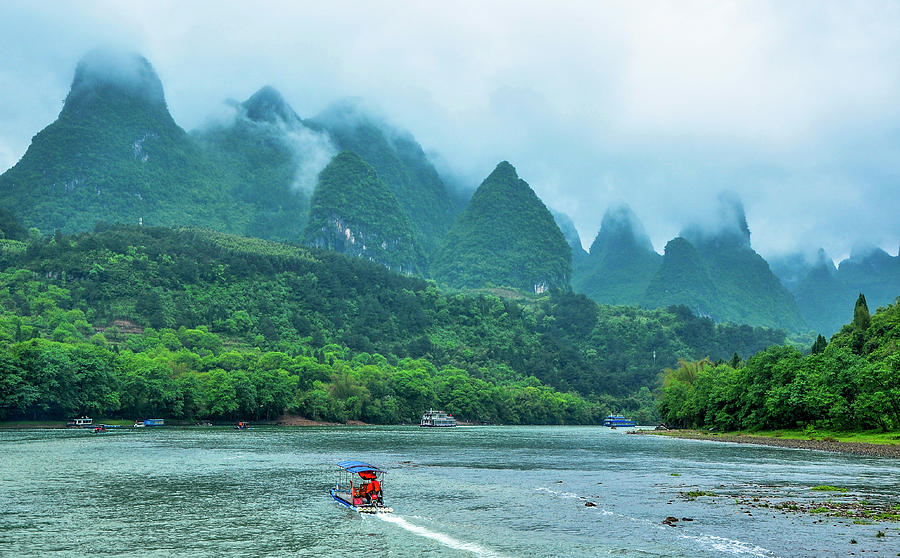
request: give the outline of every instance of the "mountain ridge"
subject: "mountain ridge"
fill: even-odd
[[[514,167],[508,161],[502,161],[481,184],[464,210],[447,234],[432,263],[432,274],[438,281],[457,288],[475,288],[489,286],[509,286],[531,292],[543,292],[549,289],[568,289],[571,270],[571,248],[550,212],[526,182],[519,178]]]
[[[663,258],[654,251],[650,240],[638,218],[626,203],[608,208],[601,222],[601,226],[591,245],[589,254],[576,265],[573,274],[572,285],[575,290],[586,294],[598,303],[611,304],[639,304],[647,288],[660,266]]]
[[[797,333],[805,331],[806,326],[793,295],[785,289],[763,258],[751,248],[750,232],[742,204],[733,194],[725,193],[719,197],[720,208],[714,225],[688,224],[680,235],[668,242],[662,258],[654,251],[641,223],[627,205],[611,207],[606,213],[589,255],[575,271],[572,287],[601,303],[638,305],[648,308],[683,305],[702,316],[708,316],[718,322],[745,323],[783,329]]]

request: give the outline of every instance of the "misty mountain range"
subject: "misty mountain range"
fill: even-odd
[[[10,210],[27,227],[68,232],[91,230],[100,221],[160,225],[190,225],[273,240],[298,242],[376,261],[398,272],[426,276],[453,288],[508,287],[534,292],[570,286],[600,303],[653,307],[679,305],[717,321],[762,325],[799,333],[811,329],[830,335],[846,322],[858,292],[863,292],[872,306],[888,304],[900,293],[900,258],[878,250],[859,251],[836,267],[823,253],[813,262],[796,255],[769,264],[751,248],[749,229],[739,200],[723,195],[714,227],[688,226],[667,244],[663,256],[655,252],[639,220],[626,205],[609,209],[588,253],[567,216],[549,210],[509,163],[501,162],[470,198],[448,187],[413,137],[366,113],[357,102],[344,101],[307,120],[297,115],[274,88],[264,87],[244,102],[232,102],[233,118],[187,133],[169,115],[161,82],[149,62],[138,55],[98,49],[81,59],[59,118],[36,135],[22,159],[0,177],[0,207]]]

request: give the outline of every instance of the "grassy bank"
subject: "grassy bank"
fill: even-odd
[[[649,431],[648,433],[674,437],[689,438],[706,438],[713,439],[717,438],[738,437],[749,439],[758,438],[760,443],[764,443],[768,440],[795,440],[887,445],[892,446],[900,446],[900,431],[870,431],[848,432],[825,430],[811,430],[805,429],[758,431],[736,431],[720,432],[701,430],[682,429],[680,430],[658,431]]]
[[[754,431],[739,431],[719,432],[702,430],[681,429],[681,430],[653,431],[649,433],[675,437],[705,438],[728,437],[759,438],[761,443],[773,439],[834,442],[891,445],[900,446],[900,431],[891,431],[887,432],[875,431],[843,432],[839,431],[798,429],[788,430]]]
[[[842,432],[826,430],[819,430],[795,429],[793,430],[783,430],[748,432],[732,432],[728,434],[804,440],[819,440],[845,442],[875,444],[900,445],[900,431],[883,432],[879,430],[852,432]]]

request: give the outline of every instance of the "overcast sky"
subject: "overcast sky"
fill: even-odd
[[[410,130],[430,155],[472,189],[501,161],[508,159],[548,206],[570,215],[588,247],[608,206],[627,201],[644,224],[658,252],[686,224],[713,212],[721,190],[732,190],[744,201],[753,247],[765,256],[823,247],[836,260],[847,256],[855,243],[875,243],[895,255],[900,244],[900,3],[879,1],[615,2],[366,1],[350,2],[57,1],[0,2],[0,172],[23,156],[31,137],[57,117],[79,58],[95,46],[113,45],[133,49],[148,58],[162,79],[170,110],[178,124],[189,131],[222,111],[226,98],[244,100],[265,83],[277,87],[301,117],[309,117],[343,96],[361,97],[396,126]]]

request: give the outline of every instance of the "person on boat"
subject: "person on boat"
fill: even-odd
[[[370,485],[373,501],[378,502],[382,502],[383,500],[381,486],[377,479],[371,482]]]
[[[365,497],[369,503],[376,503],[382,500],[381,486],[378,480],[372,480],[372,481],[364,485],[363,489]]]

